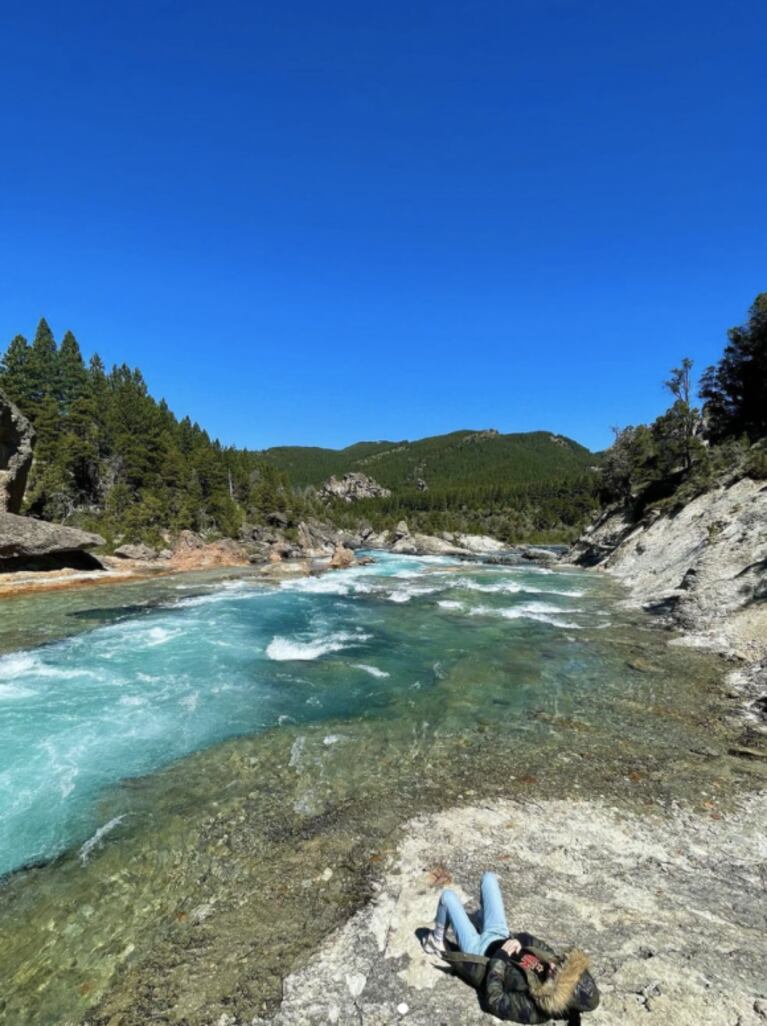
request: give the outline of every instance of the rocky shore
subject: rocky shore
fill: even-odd
[[[364,524],[355,532],[340,530],[327,523],[315,520],[300,522],[295,529],[288,527],[279,513],[271,514],[271,524],[243,526],[238,539],[211,539],[188,530],[166,538],[163,550],[143,544],[121,544],[110,555],[98,550],[104,545],[104,539],[94,534],[15,515],[0,512],[0,596],[135,580],[158,575],[232,567],[256,567],[266,579],[277,580],[351,566],[360,561],[355,553],[362,548],[410,555],[519,560],[549,564],[556,561],[556,553],[549,549],[525,545],[511,546],[488,536],[460,533],[435,536],[412,532],[403,520],[391,531],[376,533]]]
[[[734,666],[727,685],[742,692],[749,716],[758,724],[767,727],[767,483],[742,477],[698,496],[678,511],[652,510],[637,523],[621,508],[608,509],[582,536],[565,558],[573,564],[606,572],[622,581],[629,590],[628,602],[656,615],[662,622],[683,632],[673,643],[708,648],[723,655]]]
[[[767,952],[764,906],[765,849],[762,827],[767,817],[767,802],[763,796],[750,798],[728,815],[703,816],[676,808],[663,815],[637,815],[599,801],[493,802],[415,819],[405,827],[406,838],[390,862],[375,899],[332,936],[311,963],[285,981],[283,1004],[274,1019],[252,1019],[253,1026],[325,1026],[387,1026],[400,1022],[419,1026],[484,1025],[495,1021],[482,1012],[474,992],[421,950],[416,930],[431,923],[439,890],[448,884],[475,909],[479,877],[489,867],[499,874],[513,928],[535,931],[560,948],[576,944],[588,950],[602,997],[600,1007],[583,1019],[594,1026],[653,1026],[762,1026],[767,1020],[767,990],[763,970]],[[237,1019],[221,1016],[218,1026],[235,1026]]]

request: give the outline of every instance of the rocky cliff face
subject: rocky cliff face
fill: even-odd
[[[729,677],[730,684],[739,688],[748,699],[750,711],[758,718],[767,719],[767,482],[745,478],[700,495],[675,514],[651,513],[636,524],[621,510],[608,510],[579,540],[565,558],[577,564],[611,572],[631,589],[631,600],[687,632],[680,643],[710,646],[741,662],[741,669]]]
[[[344,502],[349,503],[368,498],[388,497],[392,493],[366,474],[358,472],[345,473],[340,479],[333,476],[324,483],[320,493],[322,497],[340,499]]]
[[[689,630],[719,634],[732,641],[738,638],[745,644],[762,641],[767,633],[767,507],[767,482],[743,479],[699,496],[674,515],[652,513],[637,524],[629,521],[621,510],[608,511],[586,532],[569,553],[570,561],[611,571],[631,588],[633,597],[647,608],[667,614],[676,624]]]
[[[34,430],[25,416],[0,391],[0,511],[15,514],[20,511],[28,474],[32,461],[34,437]]]
[[[102,569],[104,565],[87,550],[106,544],[101,536],[72,528],[17,515],[22,504],[28,474],[33,458],[34,430],[25,416],[0,391],[0,573],[19,570]]]

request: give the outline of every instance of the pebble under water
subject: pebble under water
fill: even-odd
[[[594,573],[376,553],[371,565],[267,586],[246,576],[205,584],[186,576],[132,591],[129,607],[78,598],[79,634],[0,657],[0,885],[2,945],[0,1010],[21,1026],[80,1021],[90,1007],[88,1022],[140,1023],[164,1008],[164,1022],[204,1023],[231,1005],[251,1017],[275,1001],[281,976],[367,895],[370,877],[404,817],[474,795],[581,787],[608,794],[634,788],[646,802],[699,785],[700,769],[691,753],[722,744],[709,688],[719,669],[708,656],[667,646],[667,637],[618,605],[619,589]],[[34,608],[60,616],[70,598],[39,596]],[[280,930],[267,930],[279,912]]]

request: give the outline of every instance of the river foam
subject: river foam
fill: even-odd
[[[337,633],[305,641],[275,636],[267,646],[266,653],[269,659],[276,661],[306,661],[318,659],[324,655],[335,652],[339,652],[358,644],[370,637],[363,633],[336,632]]]

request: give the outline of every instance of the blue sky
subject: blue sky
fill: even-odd
[[[345,445],[361,438],[412,438],[463,427],[558,431],[597,449],[609,443],[610,427],[653,418],[666,403],[660,381],[685,354],[701,369],[721,353],[727,327],[743,320],[755,293],[767,289],[767,5],[760,1],[471,0],[181,3],[176,0],[107,4],[75,2],[5,5],[0,55],[0,344],[46,315],[58,337],[71,327],[86,353],[142,367],[152,391],[229,443]]]

